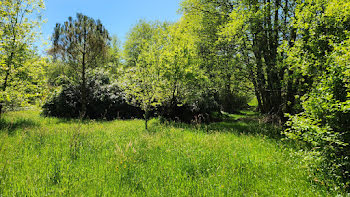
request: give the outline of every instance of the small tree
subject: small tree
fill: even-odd
[[[69,17],[67,21],[62,24],[57,23],[54,32],[52,41],[54,46],[48,52],[54,56],[54,59],[59,59],[78,73],[75,77],[80,85],[82,109],[80,113],[81,118],[85,118],[87,109],[87,89],[86,76],[88,70],[95,68],[105,63],[107,54],[109,47],[109,35],[107,30],[105,29],[100,20],[95,20],[82,14],[77,13],[76,19]]]
[[[134,27],[129,35],[129,39],[126,43],[125,51],[128,68],[124,81],[125,81],[124,86],[125,91],[129,97],[134,101],[132,102],[139,104],[144,111],[145,127],[147,129],[147,125],[151,108],[161,103],[164,99],[161,88],[163,83],[160,73],[161,68],[159,59],[163,44],[163,39],[161,31],[162,25],[157,23],[152,24],[142,21]],[[135,35],[140,35],[137,40],[132,39]]]

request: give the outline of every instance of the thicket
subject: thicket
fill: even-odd
[[[97,70],[97,71],[88,73],[86,82],[87,92],[87,104],[86,118],[95,119],[102,119],[111,120],[119,118],[121,119],[142,118],[143,112],[139,107],[131,106],[128,102],[125,94],[116,81],[112,79],[105,70]],[[67,82],[62,85],[61,90],[55,92],[46,102],[42,107],[43,109],[43,115],[65,118],[81,118],[81,111],[82,107],[81,96],[82,94],[80,84],[76,84]]]
[[[112,79],[111,75],[105,70],[102,69],[87,73],[87,101],[88,99],[87,107],[86,118],[93,119],[104,119],[108,120],[121,119],[144,118],[144,112],[139,106],[139,104],[131,101],[133,98],[127,97],[125,93],[117,81]],[[149,112],[149,117],[161,117],[169,120],[186,122],[189,123],[196,121],[196,123],[202,123],[216,120],[220,117],[216,114],[220,113],[220,106],[216,100],[218,99],[212,94],[207,94],[199,97],[200,99],[187,104],[182,104],[172,101],[165,101],[162,103],[151,108]],[[80,85],[69,80],[59,79],[61,88],[57,89],[46,101],[42,107],[43,111],[42,115],[66,118],[80,118],[80,112],[82,107],[81,98],[81,90]]]
[[[317,170],[322,172],[321,176],[337,180],[341,187],[349,189],[350,185],[350,88],[350,66],[349,62],[350,58],[350,2],[344,1],[328,0],[330,1],[307,1],[302,5],[298,5],[296,14],[295,23],[299,30],[301,35],[307,38],[297,40],[295,46],[290,49],[289,54],[289,61],[293,61],[295,70],[309,77],[314,81],[311,91],[305,94],[301,99],[301,104],[303,111],[299,114],[289,116],[290,120],[287,124],[289,127],[285,133],[290,139],[301,141],[306,144],[305,149],[308,150],[308,157],[310,160],[310,166]]]

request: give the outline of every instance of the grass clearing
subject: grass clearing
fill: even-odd
[[[276,135],[268,135],[274,127],[262,126],[253,122],[247,122],[229,121],[196,127],[184,124],[160,124],[158,120],[151,120],[149,132],[144,130],[144,122],[140,120],[118,120],[110,122],[67,120],[40,117],[38,111],[28,111],[6,113],[0,123],[0,196],[44,196],[48,195],[59,196],[65,195],[74,196],[335,196],[326,187],[311,181],[300,158],[292,156],[293,149],[282,144]]]

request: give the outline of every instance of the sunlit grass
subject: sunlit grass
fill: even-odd
[[[110,122],[67,120],[40,117],[38,111],[6,113],[1,122],[0,139],[0,196],[43,196],[50,195],[59,196],[63,195],[76,196],[211,196],[316,196],[335,195],[328,192],[326,187],[314,183],[309,179],[304,166],[299,158],[292,156],[293,149],[288,146],[283,145],[281,141],[267,134],[274,127],[260,126],[256,123],[232,122],[224,122],[203,126],[193,126],[182,124],[161,124],[156,120],[151,120],[149,132],[144,130],[144,122],[140,120],[123,121],[119,120]]]

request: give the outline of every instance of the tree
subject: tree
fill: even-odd
[[[259,104],[259,110],[265,114],[278,115],[281,119],[287,111],[291,112],[295,102],[294,98],[297,93],[298,83],[293,74],[293,71],[289,69],[291,65],[286,62],[287,57],[285,47],[292,47],[296,38],[296,33],[292,18],[295,13],[295,0],[257,0],[255,1],[237,1],[230,14],[230,19],[228,23],[224,25],[220,33],[224,40],[234,41],[237,53],[241,55],[241,64],[244,64],[250,79],[254,86],[254,90]]]
[[[250,89],[251,84],[245,75],[246,73],[245,65],[237,61],[239,54],[237,51],[236,43],[232,40],[223,40],[220,34],[224,26],[230,22],[230,13],[233,11],[235,2],[230,0],[220,0],[216,1],[202,0],[187,0],[182,2],[183,21],[187,23],[191,30],[190,31],[193,37],[197,62],[202,70],[206,73],[208,80],[203,90],[207,93],[216,95],[220,103],[222,110],[231,112],[239,110],[239,106],[234,104],[232,101],[240,95],[249,95],[247,89]]]
[[[21,107],[26,107],[32,105],[38,104],[40,105],[45,98],[48,92],[47,83],[47,75],[46,71],[48,67],[48,63],[46,59],[32,53],[32,57],[28,57],[25,62],[23,62],[20,68],[16,71],[12,72],[11,76],[12,80],[9,81],[8,86],[6,92],[6,97],[3,97],[4,109],[9,110],[17,110]]]
[[[69,17],[65,23],[61,24],[57,23],[54,32],[52,40],[53,45],[49,52],[54,56],[54,59],[59,59],[70,67],[75,70],[77,74],[75,79],[77,80],[80,85],[82,109],[80,113],[82,118],[85,118],[87,103],[87,98],[86,75],[89,70],[98,67],[105,63],[107,54],[109,47],[109,35],[107,30],[105,29],[100,20],[95,20],[82,14],[77,13],[76,19]]]
[[[11,83],[20,81],[22,75],[18,74],[25,63],[30,58],[32,45],[37,35],[37,28],[41,22],[40,11],[44,8],[44,4],[42,0],[4,0],[0,2],[0,63],[1,81],[0,112],[0,117],[2,112],[3,104],[5,98],[9,98],[7,90],[11,86],[18,83]]]
[[[118,70],[122,64],[121,59],[121,45],[120,41],[116,35],[113,35],[111,41],[111,45],[108,51],[108,67],[107,69],[112,72],[111,73],[115,74],[119,71]]]
[[[183,20],[180,21],[167,27],[161,31],[162,36],[164,40],[162,44],[160,58],[161,70],[158,72],[164,82],[162,88],[161,86],[163,96],[169,103],[171,108],[176,108],[176,106],[190,103],[194,100],[198,100],[204,86],[205,77],[204,70],[199,67],[193,34],[190,33],[190,25]]]
[[[146,42],[150,42],[150,41],[153,36],[155,32],[155,30],[159,24],[155,23],[151,23],[143,20],[140,20],[131,30],[128,34],[125,42],[123,47],[124,51],[123,57],[124,57],[126,65],[126,67],[135,67],[140,55],[142,51],[142,48]]]
[[[140,21],[130,32],[124,48],[125,50],[125,55],[126,63],[128,67],[124,79],[124,87],[125,91],[134,104],[139,104],[144,112],[145,124],[145,128],[148,129],[148,125],[149,113],[152,107],[159,105],[164,99],[161,87],[164,82],[161,77],[160,72],[161,71],[160,56],[163,45],[163,39],[162,29],[166,28],[167,24],[155,23],[149,23],[145,21]]]

